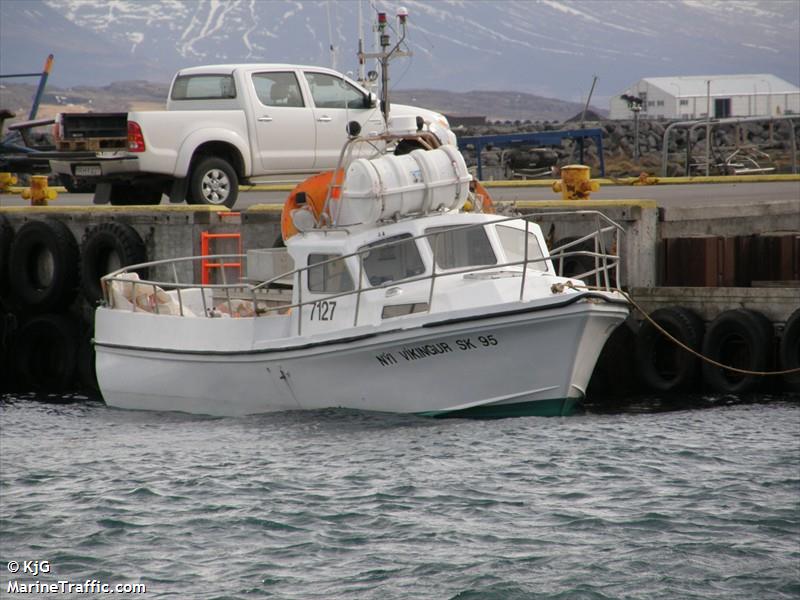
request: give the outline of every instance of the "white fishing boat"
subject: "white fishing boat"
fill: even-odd
[[[621,228],[595,211],[579,211],[598,225],[563,254],[593,255],[596,268],[582,275],[597,284],[588,290],[582,280],[560,277],[539,225],[531,218],[481,212],[482,197],[472,191],[465,161],[453,145],[440,145],[430,134],[405,132],[418,148],[407,154],[354,159],[353,145],[374,141],[354,138],[341,156],[346,176],[296,188],[284,207],[282,224],[286,247],[214,259],[249,261],[241,280],[202,285],[178,275],[198,273],[202,256],[129,266],[103,277],[104,302],[96,311],[95,334],[96,368],[100,389],[108,406],[225,415],[333,407],[438,416],[567,415],[578,407],[606,338],[629,314],[627,302],[609,283],[617,276],[618,258],[606,250]],[[595,251],[575,250],[578,243],[594,239]],[[149,268],[148,279],[138,279],[134,271]],[[468,201],[473,211],[462,210]]]

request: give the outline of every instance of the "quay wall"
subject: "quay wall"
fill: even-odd
[[[697,317],[706,331],[722,313],[745,309],[766,317],[773,326],[765,365],[774,370],[781,366],[783,341],[795,320],[800,323],[800,219],[797,202],[776,201],[732,207],[674,208],[666,210],[647,200],[598,200],[581,202],[568,201],[518,202],[513,206],[523,214],[536,214],[550,243],[590,233],[569,211],[577,209],[599,210],[625,228],[619,248],[622,264],[620,281],[645,313],[680,308]],[[280,206],[268,204],[255,205],[237,214],[210,207],[180,206],[0,207],[0,258],[8,269],[40,267],[7,264],[9,246],[16,232],[29,222],[53,218],[66,225],[80,250],[98,224],[114,222],[131,226],[143,241],[147,261],[200,255],[202,233],[239,233],[242,250],[273,247],[280,238]],[[80,378],[79,389],[97,391],[91,372],[92,356],[90,343],[93,305],[80,288],[67,305],[47,309],[46,314],[15,302],[9,288],[8,273],[0,273],[0,391],[27,391],[26,386],[49,391],[66,391]],[[735,256],[733,250],[694,256],[698,262],[718,261],[705,270],[712,274],[698,285],[664,285],[669,272],[668,240],[700,238],[707,247],[724,246],[719,240],[776,235],[791,242],[783,245],[781,273],[789,273],[784,280],[760,282],[755,275],[744,285],[714,285],[716,275],[722,278],[739,267],[718,264],[722,258]],[[642,367],[637,336],[647,320],[635,310],[632,319],[612,337],[597,367],[591,394],[620,393],[621,381],[632,385],[629,389],[642,389],[640,379],[635,373],[626,378],[608,374],[622,361]],[[78,339],[64,350],[75,354],[73,369],[85,373],[79,378],[58,362],[63,360],[53,348],[44,353],[47,359],[35,368],[15,364],[27,356],[36,361],[34,342],[27,341],[22,352],[18,346],[30,332],[25,327],[38,319],[38,345],[63,343],[51,334],[42,333],[41,320],[50,324],[72,319],[79,325],[64,331],[76,332]],[[212,253],[238,253],[239,240],[219,239],[212,246]],[[199,280],[199,274],[187,264],[178,278]],[[793,390],[798,381],[778,379]],[[168,278],[170,274],[150,273],[154,278]],[[747,250],[752,246],[738,243],[737,248]],[[697,374],[695,387],[704,386]],[[672,265],[680,274],[682,264]],[[549,217],[552,212],[568,213]]]

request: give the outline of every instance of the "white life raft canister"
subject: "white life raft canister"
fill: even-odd
[[[341,226],[360,224],[369,224],[399,216],[428,213],[432,211],[461,209],[467,198],[469,183],[471,179],[463,157],[454,146],[445,145],[433,150],[415,150],[406,155],[386,155],[376,159],[357,159],[347,169],[340,200],[334,200],[333,212],[335,224]]]

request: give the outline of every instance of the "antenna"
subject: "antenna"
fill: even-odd
[[[328,21],[329,47],[331,54],[331,68],[336,70],[336,65],[337,61],[336,56],[336,49],[333,43],[332,31],[331,16],[331,12],[330,7],[332,2],[329,0],[326,4]]]
[[[598,78],[597,74],[593,75],[593,79],[589,94],[584,107],[581,118],[580,124],[580,128],[583,129],[586,115],[588,109],[591,101],[592,95]]]
[[[375,58],[379,60],[381,65],[381,108],[387,125],[390,109],[388,64],[391,59],[402,56],[411,56],[411,51],[400,51],[400,46],[404,43],[407,32],[408,9],[400,6],[396,15],[400,26],[401,34],[396,44],[390,49],[390,37],[387,31],[387,17],[385,12],[377,12],[377,31],[382,52],[370,53],[359,52],[359,61],[369,58]]]
[[[358,53],[357,51],[359,65],[358,74],[358,81],[361,85],[365,85],[366,81],[366,71],[365,60],[363,56],[363,21],[362,6],[363,0],[359,0],[358,5]]]

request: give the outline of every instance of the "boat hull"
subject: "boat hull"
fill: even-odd
[[[96,340],[98,382],[107,405],[124,408],[174,411],[229,416],[275,411],[334,407],[436,416],[488,417],[571,414],[580,403],[597,359],[609,334],[627,317],[628,307],[616,303],[582,301],[563,306],[512,311],[499,315],[473,315],[445,321],[429,321],[414,327],[359,332],[346,340],[327,340],[296,347],[259,347],[251,342],[237,350],[229,343],[229,349],[187,350],[168,345],[170,323],[182,319],[145,315],[149,319],[161,319],[162,344],[136,345],[128,336],[123,344],[115,339],[114,329],[120,327],[118,311],[98,309]],[[213,319],[197,319],[200,325]]]

